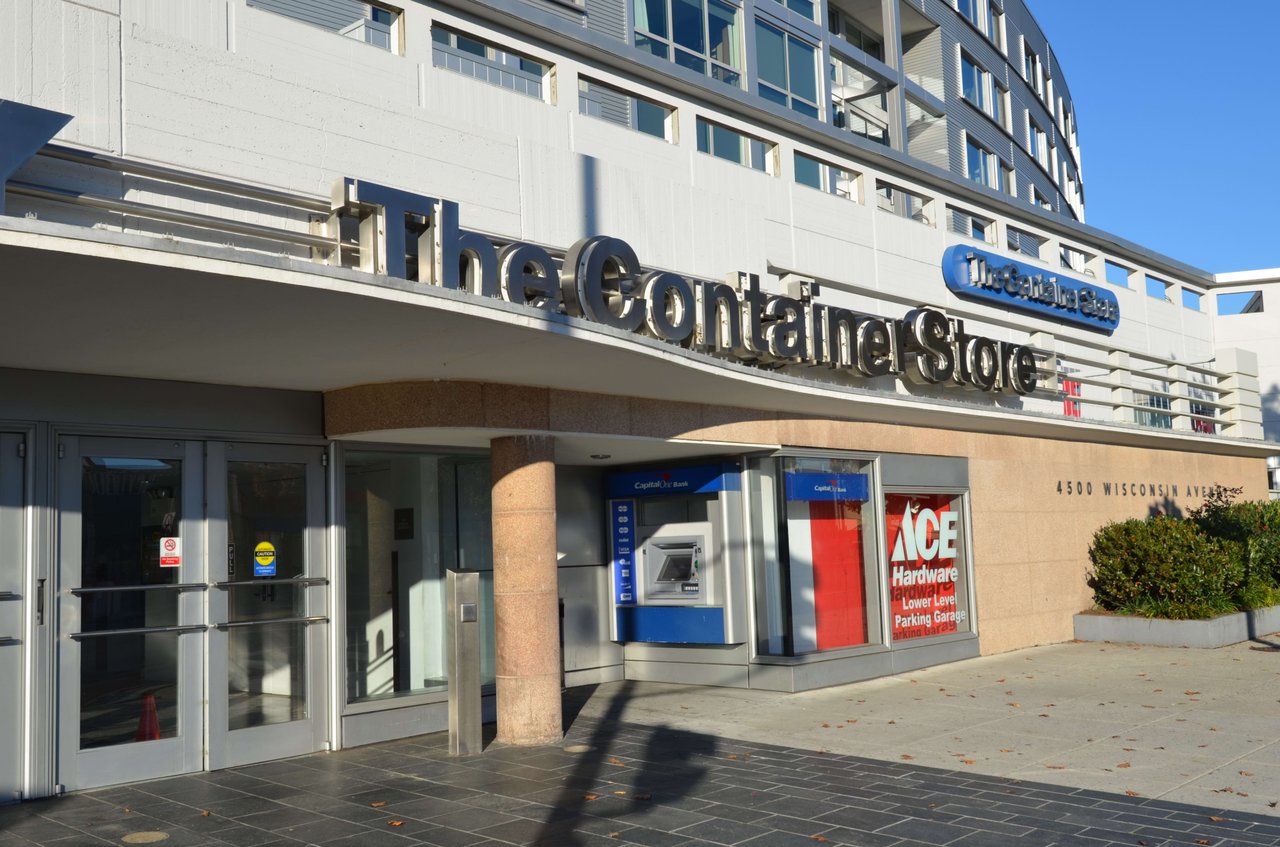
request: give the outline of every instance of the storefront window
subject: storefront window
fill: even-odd
[[[886,548],[890,603],[890,630],[893,643],[935,636],[971,631],[972,616],[968,601],[968,575],[964,547],[961,499],[958,495],[942,493],[901,494],[893,493],[885,495]]]
[[[753,551],[757,565],[757,651],[763,655],[796,655],[879,643],[880,622],[875,563],[874,523],[869,522],[868,501],[871,489],[871,463],[862,460],[816,457],[785,457],[754,460],[750,465]]]
[[[494,682],[490,490],[488,458],[478,456],[453,456],[387,452],[347,451],[346,458],[347,565],[346,580],[347,700],[357,702],[446,690],[445,574],[448,568],[481,571],[482,682]]]

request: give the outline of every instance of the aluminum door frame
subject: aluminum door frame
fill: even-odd
[[[32,665],[33,642],[31,628],[32,610],[28,531],[29,502],[26,481],[26,434],[5,431],[0,433],[0,680],[6,681],[0,687],[0,803],[21,799],[30,793],[30,744],[29,669]]]
[[[328,629],[330,625],[328,521],[326,474],[327,453],[324,447],[249,443],[209,442],[206,447],[207,489],[206,493],[209,575],[209,652],[206,666],[208,701],[205,748],[205,767],[213,770],[302,755],[331,748]],[[238,461],[300,464],[305,466],[306,513],[304,586],[306,672],[304,685],[309,713],[304,719],[233,730],[229,729],[228,681],[229,677],[229,590],[217,586],[227,581],[228,513],[227,464]]]
[[[205,576],[204,467],[202,442],[165,439],[62,435],[57,438],[56,492],[58,549],[55,608],[58,622],[56,655],[57,703],[56,765],[59,785],[69,791],[198,771],[203,767],[205,656]],[[183,556],[176,583],[201,587],[178,592],[178,625],[192,629],[178,634],[178,735],[172,738],[115,745],[85,750],[80,750],[80,643],[74,636],[80,625],[80,599],[72,590],[80,586],[82,567],[82,488],[81,459],[89,454],[134,458],[179,459],[182,463],[182,512],[180,520]]]

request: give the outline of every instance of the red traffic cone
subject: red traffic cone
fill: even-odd
[[[139,741],[160,740],[160,732],[155,695],[154,693],[144,693],[142,701],[142,709],[135,740]]]

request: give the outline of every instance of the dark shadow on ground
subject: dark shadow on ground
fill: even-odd
[[[599,836],[616,837],[617,832],[609,828],[622,825],[643,827],[647,816],[664,813],[655,803],[668,803],[692,796],[707,771],[695,761],[698,756],[715,754],[717,738],[662,726],[643,729],[647,736],[642,748],[633,740],[619,742],[620,719],[635,687],[632,681],[624,681],[613,694],[603,715],[575,733],[581,710],[594,691],[596,686],[568,690],[564,695],[565,749],[580,757],[568,775],[535,842],[546,847],[583,847]]]

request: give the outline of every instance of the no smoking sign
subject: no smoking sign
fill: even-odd
[[[161,567],[179,567],[181,564],[181,539],[177,537],[164,537],[160,539],[160,560],[159,562]]]

